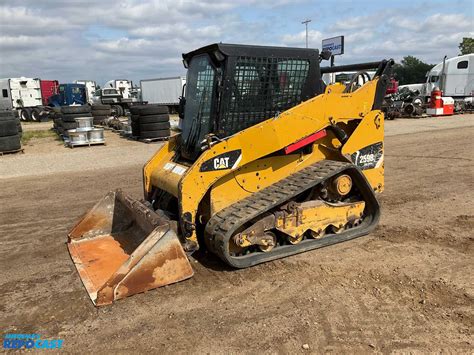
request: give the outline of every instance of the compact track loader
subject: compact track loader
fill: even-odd
[[[82,280],[94,304],[104,305],[133,294],[186,279],[194,275],[187,256],[203,246],[234,268],[244,268],[275,259],[349,240],[369,233],[377,224],[380,212],[375,193],[382,192],[384,185],[383,145],[384,135],[384,118],[381,109],[393,60],[345,66],[320,68],[320,61],[328,57],[326,52],[309,49],[213,44],[183,55],[183,61],[187,70],[186,96],[181,103],[182,132],[168,140],[145,165],[143,170],[144,200],[136,201],[119,190],[110,192],[79,221],[69,234],[68,248]],[[359,71],[348,84],[324,85],[321,74],[348,70]],[[372,80],[364,70],[377,69]]]

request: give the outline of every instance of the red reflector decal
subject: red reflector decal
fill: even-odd
[[[298,141],[284,148],[285,154],[289,154],[303,147],[312,143],[321,138],[325,137],[327,134],[326,130],[322,130],[317,132]]]

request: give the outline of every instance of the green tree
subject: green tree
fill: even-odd
[[[459,44],[460,54],[461,55],[469,54],[474,53],[474,38],[464,37],[463,36],[462,42]]]
[[[399,85],[422,83],[426,81],[426,73],[435,65],[428,64],[423,62],[417,58],[413,56],[406,56],[402,59],[400,64],[394,64],[393,71],[395,78],[399,81]]]

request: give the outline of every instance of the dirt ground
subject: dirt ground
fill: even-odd
[[[135,157],[116,167],[39,174],[23,172],[12,178],[5,167],[11,157],[0,158],[0,290],[0,322],[3,333],[39,333],[44,338],[64,338],[63,348],[70,352],[83,352],[238,353],[412,353],[439,352],[472,353],[474,349],[473,329],[474,325],[473,243],[474,239],[474,114],[464,118],[428,119],[425,126],[420,120],[399,120],[388,122],[385,155],[386,190],[381,196],[382,218],[378,228],[370,235],[348,242],[242,270],[230,270],[213,256],[199,262],[192,260],[196,276],[187,281],[131,297],[104,308],[97,309],[92,304],[71,261],[65,244],[67,232],[82,214],[109,190],[119,187],[140,198],[142,187],[141,167],[150,152],[136,148]]]

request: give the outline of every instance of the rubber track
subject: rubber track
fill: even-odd
[[[206,226],[205,232],[206,243],[209,249],[232,267],[243,268],[313,249],[355,238],[369,233],[377,224],[380,212],[379,205],[370,185],[361,171],[351,163],[325,160],[312,165],[254,194],[216,213],[209,221]],[[241,226],[268,211],[290,200],[306,190],[343,171],[349,173],[366,203],[365,216],[363,223],[359,226],[345,231],[339,234],[328,235],[320,239],[306,239],[298,244],[278,246],[268,253],[256,252],[241,256],[230,256],[228,245],[231,237]]]

